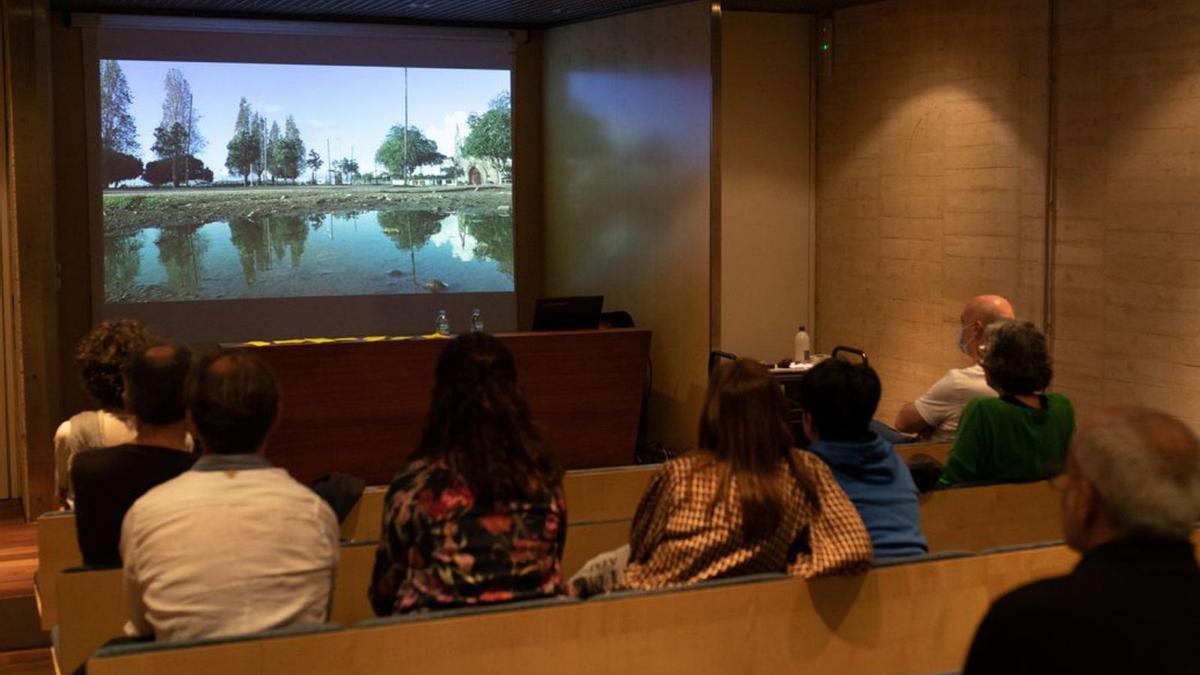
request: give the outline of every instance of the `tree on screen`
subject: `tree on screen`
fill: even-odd
[[[137,135],[135,120],[129,111],[133,98],[128,82],[118,62],[114,60],[102,60],[100,64],[100,121],[104,178],[106,185],[113,186],[122,181],[137,178],[141,173],[140,147],[136,139]]]
[[[170,159],[160,159],[147,163],[141,177],[147,182],[156,187],[175,181],[175,162]],[[187,180],[194,180],[210,182],[214,179],[213,172],[205,166],[203,162],[196,157],[188,155],[185,159]]]
[[[143,162],[135,156],[105,148],[103,152],[103,170],[105,183],[113,188],[123,181],[138,178],[143,172]]]
[[[255,163],[260,160],[261,148],[259,139],[255,134],[252,127],[255,116],[246,99],[242,97],[239,103],[239,109],[235,124],[234,134],[227,146],[228,153],[225,165],[232,175],[242,176],[244,185],[249,186]]]
[[[355,177],[360,176],[359,166],[356,160],[349,158],[344,158],[340,160],[335,160],[332,165],[333,169],[340,175],[342,182],[352,184]]]
[[[170,167],[170,182],[177,187],[188,180],[187,171],[188,146],[189,142],[185,127],[180,122],[175,122],[169,127],[159,126],[154,131],[155,142],[151,149],[156,155]]]
[[[184,155],[196,155],[208,144],[199,131],[198,125],[200,117],[194,106],[193,96],[188,82],[180,69],[172,68],[167,73],[164,79],[164,100],[162,106],[162,117],[159,126],[170,130],[177,123],[183,127],[186,145]]]
[[[285,127],[282,137],[272,145],[272,176],[295,181],[300,175],[305,166],[313,166],[305,158],[305,147],[298,128],[293,117],[289,115],[285,122]],[[319,164],[313,168],[315,181],[315,170],[321,168]]]
[[[278,154],[279,144],[282,140],[282,133],[277,122],[272,122],[270,129],[267,135],[265,147],[266,169],[271,176],[271,181],[274,185],[280,176],[280,169],[278,159]]]
[[[114,60],[103,60],[100,64],[100,116],[102,148],[120,153],[135,154],[141,150],[136,139],[137,134],[135,120],[129,111],[133,98],[128,82],[118,62]]]
[[[416,167],[438,163],[446,158],[438,152],[437,143],[428,138],[415,126],[409,126],[406,131],[402,125],[395,125],[390,130],[383,143],[376,152],[375,161],[383,165],[394,175],[403,175],[406,179]]]
[[[320,155],[314,150],[310,150],[305,165],[312,170],[311,184],[316,184],[316,173],[324,164],[324,162]]]
[[[466,156],[484,159],[492,163],[498,175],[503,176],[512,158],[511,122],[511,98],[509,92],[503,92],[489,103],[489,110],[482,114],[473,114],[468,117],[469,134],[463,143],[462,153]]]
[[[250,132],[254,140],[256,150],[251,165],[251,171],[258,176],[257,183],[262,185],[267,165],[266,147],[267,139],[267,127],[265,118],[261,114],[253,113]]]

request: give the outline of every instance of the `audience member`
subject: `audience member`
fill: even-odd
[[[928,552],[928,544],[921,532],[917,489],[909,470],[896,454],[892,444],[869,428],[881,396],[881,383],[875,371],[867,364],[855,364],[839,359],[827,359],[811,369],[802,381],[803,430],[810,440],[808,450],[826,462],[832,470],[834,477],[855,505],[870,535],[876,558],[886,558],[919,555]]]
[[[983,398],[972,401],[963,412],[958,434],[938,484],[943,487],[968,484],[1032,481],[1049,477],[1061,471],[1069,442],[1074,431],[1074,411],[1069,399],[1062,395],[1042,393],[1051,383],[1053,373],[1045,336],[1030,322],[1006,321],[989,326],[982,364],[989,386],[1000,394],[1000,398]]]
[[[249,353],[237,352],[204,359],[196,368],[188,387],[188,412],[207,453],[188,472],[149,491],[130,508],[122,526],[121,545],[130,622],[126,632],[168,641],[224,636],[292,626],[321,624],[326,620],[338,558],[339,532],[334,513],[318,495],[266,460],[264,453],[279,412],[279,392],[273,374],[263,361]]]
[[[903,406],[895,421],[895,429],[901,432],[917,434],[935,441],[953,440],[960,425],[960,418],[966,405],[975,398],[995,397],[996,393],[987,383],[980,363],[981,357],[979,347],[985,343],[985,327],[996,322],[1015,318],[1011,303],[1003,297],[996,295],[981,295],[970,300],[962,311],[956,342],[959,350],[971,359],[972,366],[949,371],[918,399]]]
[[[824,463],[813,454],[793,448],[783,395],[767,369],[747,358],[717,366],[711,377],[699,427],[699,449],[666,463],[653,479],[636,512],[632,526],[628,562],[621,584],[631,588],[652,588],[755,573],[788,571],[805,577],[861,570],[872,558],[871,540],[859,515]]]
[[[135,355],[125,368],[123,394],[127,409],[137,418],[137,434],[131,443],[77,455],[71,469],[71,481],[75,491],[76,531],[84,563],[88,565],[120,565],[119,544],[122,520],[133,503],[150,489],[179,475],[191,467],[196,458],[188,450],[188,437],[184,391],[191,364],[191,353],[185,348],[161,344]]]
[[[123,410],[123,385],[121,369],[130,356],[152,345],[155,340],[145,325],[135,320],[115,320],[101,323],[79,343],[75,358],[80,370],[82,388],[99,409],[81,412],[60,424],[54,436],[56,484],[59,504],[73,505],[73,493],[69,474],[75,457],[83,452],[132,442],[136,434],[135,418]]]
[[[977,630],[964,673],[1137,673],[1192,672],[1200,661],[1200,641],[1196,640],[1200,616],[1200,574],[1190,537],[1200,517],[1200,441],[1183,423],[1162,413],[1137,408],[1110,410],[1104,420],[1084,427],[1072,445],[1063,482],[1061,513],[1066,542],[1084,555],[1071,574],[1034,583],[1007,594],[995,602]]]
[[[561,471],[545,449],[517,383],[516,365],[507,346],[484,332],[461,335],[448,344],[438,360],[430,413],[414,460],[394,479],[386,496],[383,530],[369,595],[377,615],[418,610],[522,600],[562,593],[561,558],[566,536],[566,506]]]

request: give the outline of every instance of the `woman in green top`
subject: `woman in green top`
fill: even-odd
[[[1072,403],[1063,395],[1042,393],[1050,384],[1053,373],[1044,335],[1030,322],[1004,321],[990,325],[982,363],[989,385],[1000,394],[999,398],[982,398],[971,401],[962,413],[957,436],[939,481],[939,488],[972,484],[1032,481],[1051,477],[1061,471],[1075,424]]]

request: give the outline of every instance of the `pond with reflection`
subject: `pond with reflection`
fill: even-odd
[[[308,216],[259,216],[180,227],[148,228],[104,237],[105,299],[109,302],[134,302],[454,292],[501,292],[514,290],[512,220],[508,212],[443,212],[408,210],[391,210]]]

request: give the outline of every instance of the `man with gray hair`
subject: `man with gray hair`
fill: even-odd
[[[1070,575],[1036,582],[1007,594],[995,602],[978,629],[963,672],[967,673],[1076,672],[1179,672],[1195,670],[1200,662],[1200,571],[1191,537],[1200,517],[1200,441],[1182,422],[1162,413],[1141,408],[1111,409],[1103,420],[1085,426],[1072,443],[1064,476],[1060,479],[1062,490],[1061,514],[1066,543],[1084,555]]]

